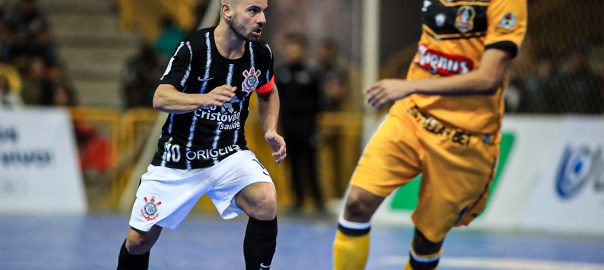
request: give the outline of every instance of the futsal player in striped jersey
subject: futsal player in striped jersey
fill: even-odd
[[[138,188],[129,223],[130,227],[119,255],[118,269],[147,269],[151,249],[158,239],[163,228],[176,229],[202,195],[208,194],[222,218],[229,219],[245,213],[249,216],[244,242],[244,253],[246,269],[269,269],[275,251],[277,231],[276,204],[276,190],[269,173],[247,147],[244,129],[251,95],[257,92],[259,115],[265,131],[264,138],[273,151],[275,162],[280,163],[286,156],[285,140],[276,132],[279,110],[279,97],[274,81],[273,67],[274,59],[270,47],[260,39],[263,28],[266,22],[265,11],[268,6],[268,0],[220,0],[220,23],[215,27],[198,30],[182,41],[171,58],[154,96],[153,105],[157,110],[169,113],[158,142],[158,149]]]

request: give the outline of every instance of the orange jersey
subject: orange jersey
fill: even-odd
[[[418,50],[406,76],[408,80],[443,77],[467,73],[480,67],[481,58],[485,50],[494,48],[506,50],[515,56],[525,36],[527,23],[527,0],[425,0],[422,10],[422,35],[418,45]],[[453,95],[449,96],[414,94],[409,97],[422,111],[452,126],[479,134],[491,134],[499,131],[504,110],[503,91],[507,84],[507,78],[493,95]],[[405,114],[408,108],[400,100],[391,109],[392,114]]]

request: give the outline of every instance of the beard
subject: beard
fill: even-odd
[[[239,23],[237,17],[233,16],[227,23],[230,29],[240,38],[247,41],[258,41],[260,37],[255,37],[251,35],[251,33],[246,35],[245,33],[246,31],[245,27]]]

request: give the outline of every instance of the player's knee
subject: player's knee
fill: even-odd
[[[371,215],[370,210],[369,212],[370,207],[365,203],[361,196],[351,193],[348,197],[345,206],[345,210],[348,217],[350,217],[351,221],[365,221],[369,219]]]
[[[267,194],[253,199],[255,200],[252,203],[251,211],[249,211],[248,215],[253,218],[260,220],[272,220],[276,217],[277,211],[277,205],[275,196],[271,196]]]
[[[149,243],[149,241],[143,238],[136,238],[128,237],[126,241],[126,247],[129,253],[135,255],[139,255],[145,253],[150,250],[151,246]]]
[[[138,232],[130,230],[126,239],[126,248],[130,254],[137,255],[143,254],[147,252],[151,249],[153,245],[156,241],[156,237],[153,235],[148,235],[142,234]]]

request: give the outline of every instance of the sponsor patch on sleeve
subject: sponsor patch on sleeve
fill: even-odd
[[[516,27],[517,23],[516,21],[516,17],[513,13],[509,12],[508,12],[500,19],[498,24],[495,29],[496,32],[501,33],[509,33],[513,31]]]

